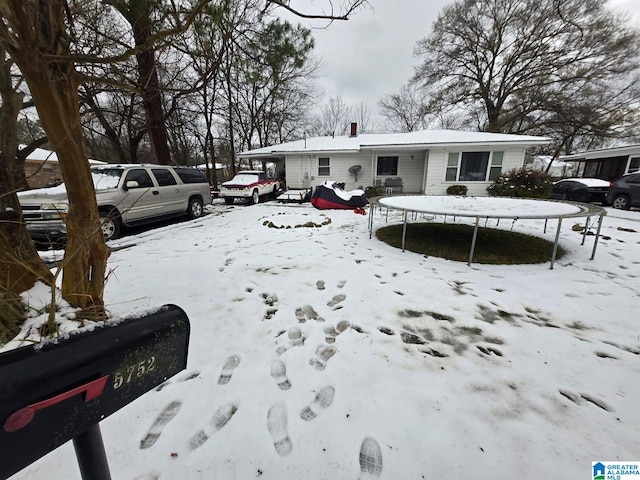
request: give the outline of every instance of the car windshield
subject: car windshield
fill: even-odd
[[[231,181],[230,183],[241,185],[249,185],[258,182],[259,178],[258,174],[237,174]]]
[[[94,185],[97,190],[103,190],[112,188],[116,188],[119,182],[121,177],[124,170],[121,168],[92,168],[91,172]]]

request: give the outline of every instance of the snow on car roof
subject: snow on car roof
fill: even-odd
[[[589,187],[606,187],[610,186],[610,182],[605,180],[594,178],[568,178],[566,179],[562,179],[555,183],[557,183],[569,181],[578,182],[583,184]]]
[[[100,173],[92,171],[91,176],[96,190],[104,190],[118,187],[119,177]],[[53,187],[47,187],[36,189],[27,190],[22,192],[18,192],[18,196],[31,196],[35,195],[42,196],[53,196],[67,193],[65,184],[63,183]]]
[[[263,172],[239,172],[230,180],[222,183],[222,185],[250,185],[256,183],[259,179],[258,174]]]

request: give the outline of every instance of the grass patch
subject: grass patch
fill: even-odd
[[[538,237],[510,231],[480,227],[478,232],[473,259],[473,263],[488,264],[531,264],[544,263],[550,261],[554,243]],[[469,225],[428,223],[412,223],[407,225],[405,249],[417,253],[463,262],[468,262],[474,227]],[[394,247],[401,248],[403,224],[382,227],[375,233],[378,239]],[[559,245],[555,259],[560,259],[568,252]]]

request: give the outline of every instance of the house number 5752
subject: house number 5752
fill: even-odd
[[[122,370],[115,373],[114,378],[113,388],[117,389],[138,379],[153,371],[155,368],[155,355],[147,359],[139,361],[138,363],[127,366]]]

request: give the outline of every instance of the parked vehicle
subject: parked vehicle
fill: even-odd
[[[220,195],[223,197],[226,204],[232,204],[236,198],[247,200],[252,204],[259,203],[260,198],[269,195],[276,194],[281,188],[279,179],[267,178],[267,173],[260,171],[240,171],[230,180],[221,184]]]
[[[553,185],[552,192],[549,198],[552,199],[573,201],[591,203],[600,203],[604,205],[609,205],[606,196],[611,184],[611,182],[595,178],[569,178],[558,181]]]
[[[162,219],[187,215],[192,219],[202,216],[204,205],[212,202],[208,181],[198,170],[186,167],[171,167],[156,165],[105,165],[91,168],[103,233],[106,241],[117,238],[120,234],[122,226],[131,226],[154,222]],[[28,232],[36,242],[63,243],[66,239],[66,226],[64,220],[68,211],[68,202],[66,189],[63,184],[56,187],[26,191],[18,194]]]
[[[609,189],[608,200],[614,208],[623,209],[627,210],[631,207],[640,207],[640,172],[629,174],[614,181]]]

